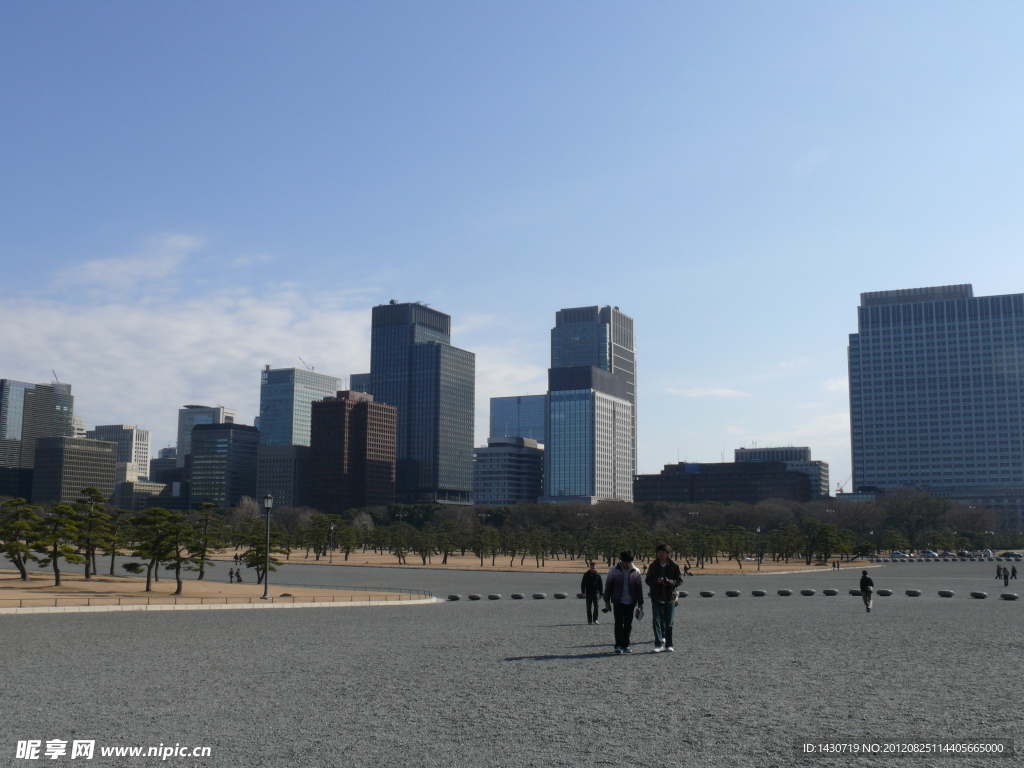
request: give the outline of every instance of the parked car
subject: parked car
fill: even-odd
[[[892,552],[890,556],[892,558],[907,558],[911,556],[906,553],[901,552]]]
[[[936,552],[929,550],[925,551],[921,551],[918,557],[933,558],[940,556]]]
[[[1020,558],[1023,556],[1019,553],[1015,552],[1004,552],[1000,557],[1007,558]]]

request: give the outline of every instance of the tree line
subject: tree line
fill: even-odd
[[[417,558],[422,565],[447,564],[452,554],[472,555],[484,563],[545,566],[550,559],[613,564],[622,549],[631,549],[642,563],[652,560],[657,543],[669,543],[679,559],[698,569],[724,558],[736,561],[741,569],[746,558],[786,562],[799,557],[804,563],[868,556],[881,551],[924,549],[948,550],[1021,547],[1024,541],[1021,530],[997,530],[991,511],[903,488],[875,502],[856,503],[828,501],[803,504],[783,501],[743,504],[604,503],[594,506],[567,504],[519,504],[509,507],[462,507],[400,504],[349,510],[341,515],[327,515],[310,508],[274,509],[271,525],[271,570],[298,551],[316,560],[337,555],[343,563],[356,551],[388,554],[400,565]],[[237,507],[225,510],[208,503],[184,513],[155,507],[136,514],[111,507],[96,488],[86,488],[74,504],[36,505],[12,498],[0,504],[0,550],[27,581],[29,563],[53,569],[55,586],[60,584],[60,562],[84,565],[86,580],[99,572],[101,557],[113,576],[119,555],[132,558],[120,567],[129,573],[146,574],[147,592],[163,570],[174,573],[177,596],[182,593],[183,573],[196,572],[204,580],[213,552],[231,548],[262,584],[266,557],[266,524],[254,499],[244,497]]]

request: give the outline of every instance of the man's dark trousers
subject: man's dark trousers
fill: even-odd
[[[613,611],[615,626],[615,646],[619,648],[627,648],[630,644],[630,638],[635,606],[634,604],[613,603]]]
[[[593,593],[586,593],[585,597],[587,614],[588,621],[597,621],[599,614],[599,594],[595,592]]]

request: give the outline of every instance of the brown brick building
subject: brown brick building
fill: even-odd
[[[374,401],[372,395],[351,391],[340,391],[335,397],[313,402],[311,412],[310,475],[310,500],[313,507],[326,514],[337,514],[353,508],[391,504],[395,499],[396,440],[397,411],[395,407]]]

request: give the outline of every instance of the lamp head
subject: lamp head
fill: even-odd
[[[269,510],[273,508],[273,496],[268,493],[263,498],[263,507],[265,510]]]

